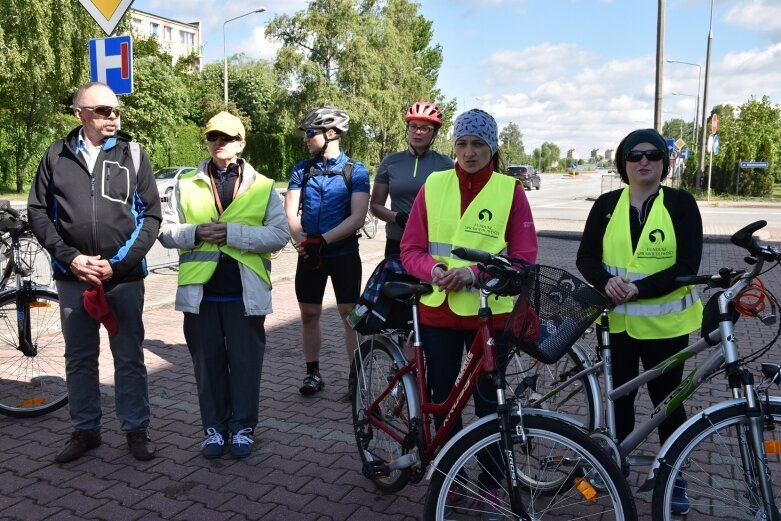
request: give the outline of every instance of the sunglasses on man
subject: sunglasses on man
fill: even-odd
[[[625,153],[625,161],[635,163],[640,162],[643,157],[646,157],[647,160],[651,162],[660,161],[664,158],[664,152],[657,150],[650,150],[646,151],[629,151]]]
[[[225,134],[219,133],[208,133],[205,137],[208,142],[214,142],[218,140],[226,143],[240,141],[242,137],[238,136],[229,136]]]
[[[305,135],[307,139],[311,139],[322,132],[321,130],[315,129],[309,129],[305,131]]]
[[[100,105],[96,106],[88,106],[78,107],[83,110],[86,109],[103,118],[109,118],[112,113],[117,117],[121,116],[120,115],[120,107],[115,107],[104,105]]]

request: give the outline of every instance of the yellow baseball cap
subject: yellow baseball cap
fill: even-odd
[[[245,137],[245,130],[244,126],[239,118],[225,111],[221,111],[210,119],[207,124],[203,133],[205,135],[212,132],[220,132],[229,136],[239,136],[243,140]]]

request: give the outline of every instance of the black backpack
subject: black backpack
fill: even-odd
[[[398,257],[390,257],[383,260],[377,265],[369,279],[362,294],[346,320],[350,326],[359,333],[365,335],[380,333],[383,329],[411,329],[412,319],[411,307],[406,303],[397,299],[390,299],[381,294],[382,285],[386,282],[395,281],[419,283],[418,279],[407,273]]]
[[[305,173],[301,182],[299,205],[298,211],[299,215],[302,213],[304,205],[305,187],[308,181],[314,176],[326,173],[326,171],[315,169],[316,159],[312,158],[307,164],[305,168]],[[351,193],[352,182],[351,178],[355,163],[355,162],[351,157],[345,164],[341,171],[327,171],[328,174],[339,175],[343,177],[348,193]],[[348,207],[348,212],[347,216],[349,216],[349,204]]]

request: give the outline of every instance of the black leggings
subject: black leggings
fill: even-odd
[[[643,340],[632,338],[625,333],[610,334],[614,388],[618,387],[639,375],[639,362],[642,361],[644,370],[648,370],[688,346],[688,335],[665,339]],[[682,364],[648,383],[648,393],[655,408],[681,383],[684,368]],[[620,442],[631,433],[635,425],[635,410],[634,403],[637,390],[615,401],[615,409],[617,437]],[[686,413],[682,405],[672,413],[658,428],[660,445],[682,424],[686,421]]]

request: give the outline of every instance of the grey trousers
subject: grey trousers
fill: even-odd
[[[144,296],[144,281],[140,280],[121,283],[105,293],[118,327],[118,333],[108,339],[114,362],[114,390],[117,416],[120,420],[121,430],[127,432],[146,428],[150,420],[147,371],[145,366],[142,344],[145,332],[142,319]],[[77,430],[95,430],[100,428],[102,416],[99,383],[100,323],[89,316],[82,304],[82,292],[90,286],[80,281],[57,281],[63,334],[66,346],[65,353],[70,415],[73,428]]]
[[[184,313],[184,335],[192,357],[198,393],[203,429],[213,428],[222,433],[230,432],[236,433],[245,428],[254,429],[258,422],[258,412],[261,374],[266,343],[264,326],[265,316],[245,316],[243,302],[216,302],[202,301],[198,313]]]

